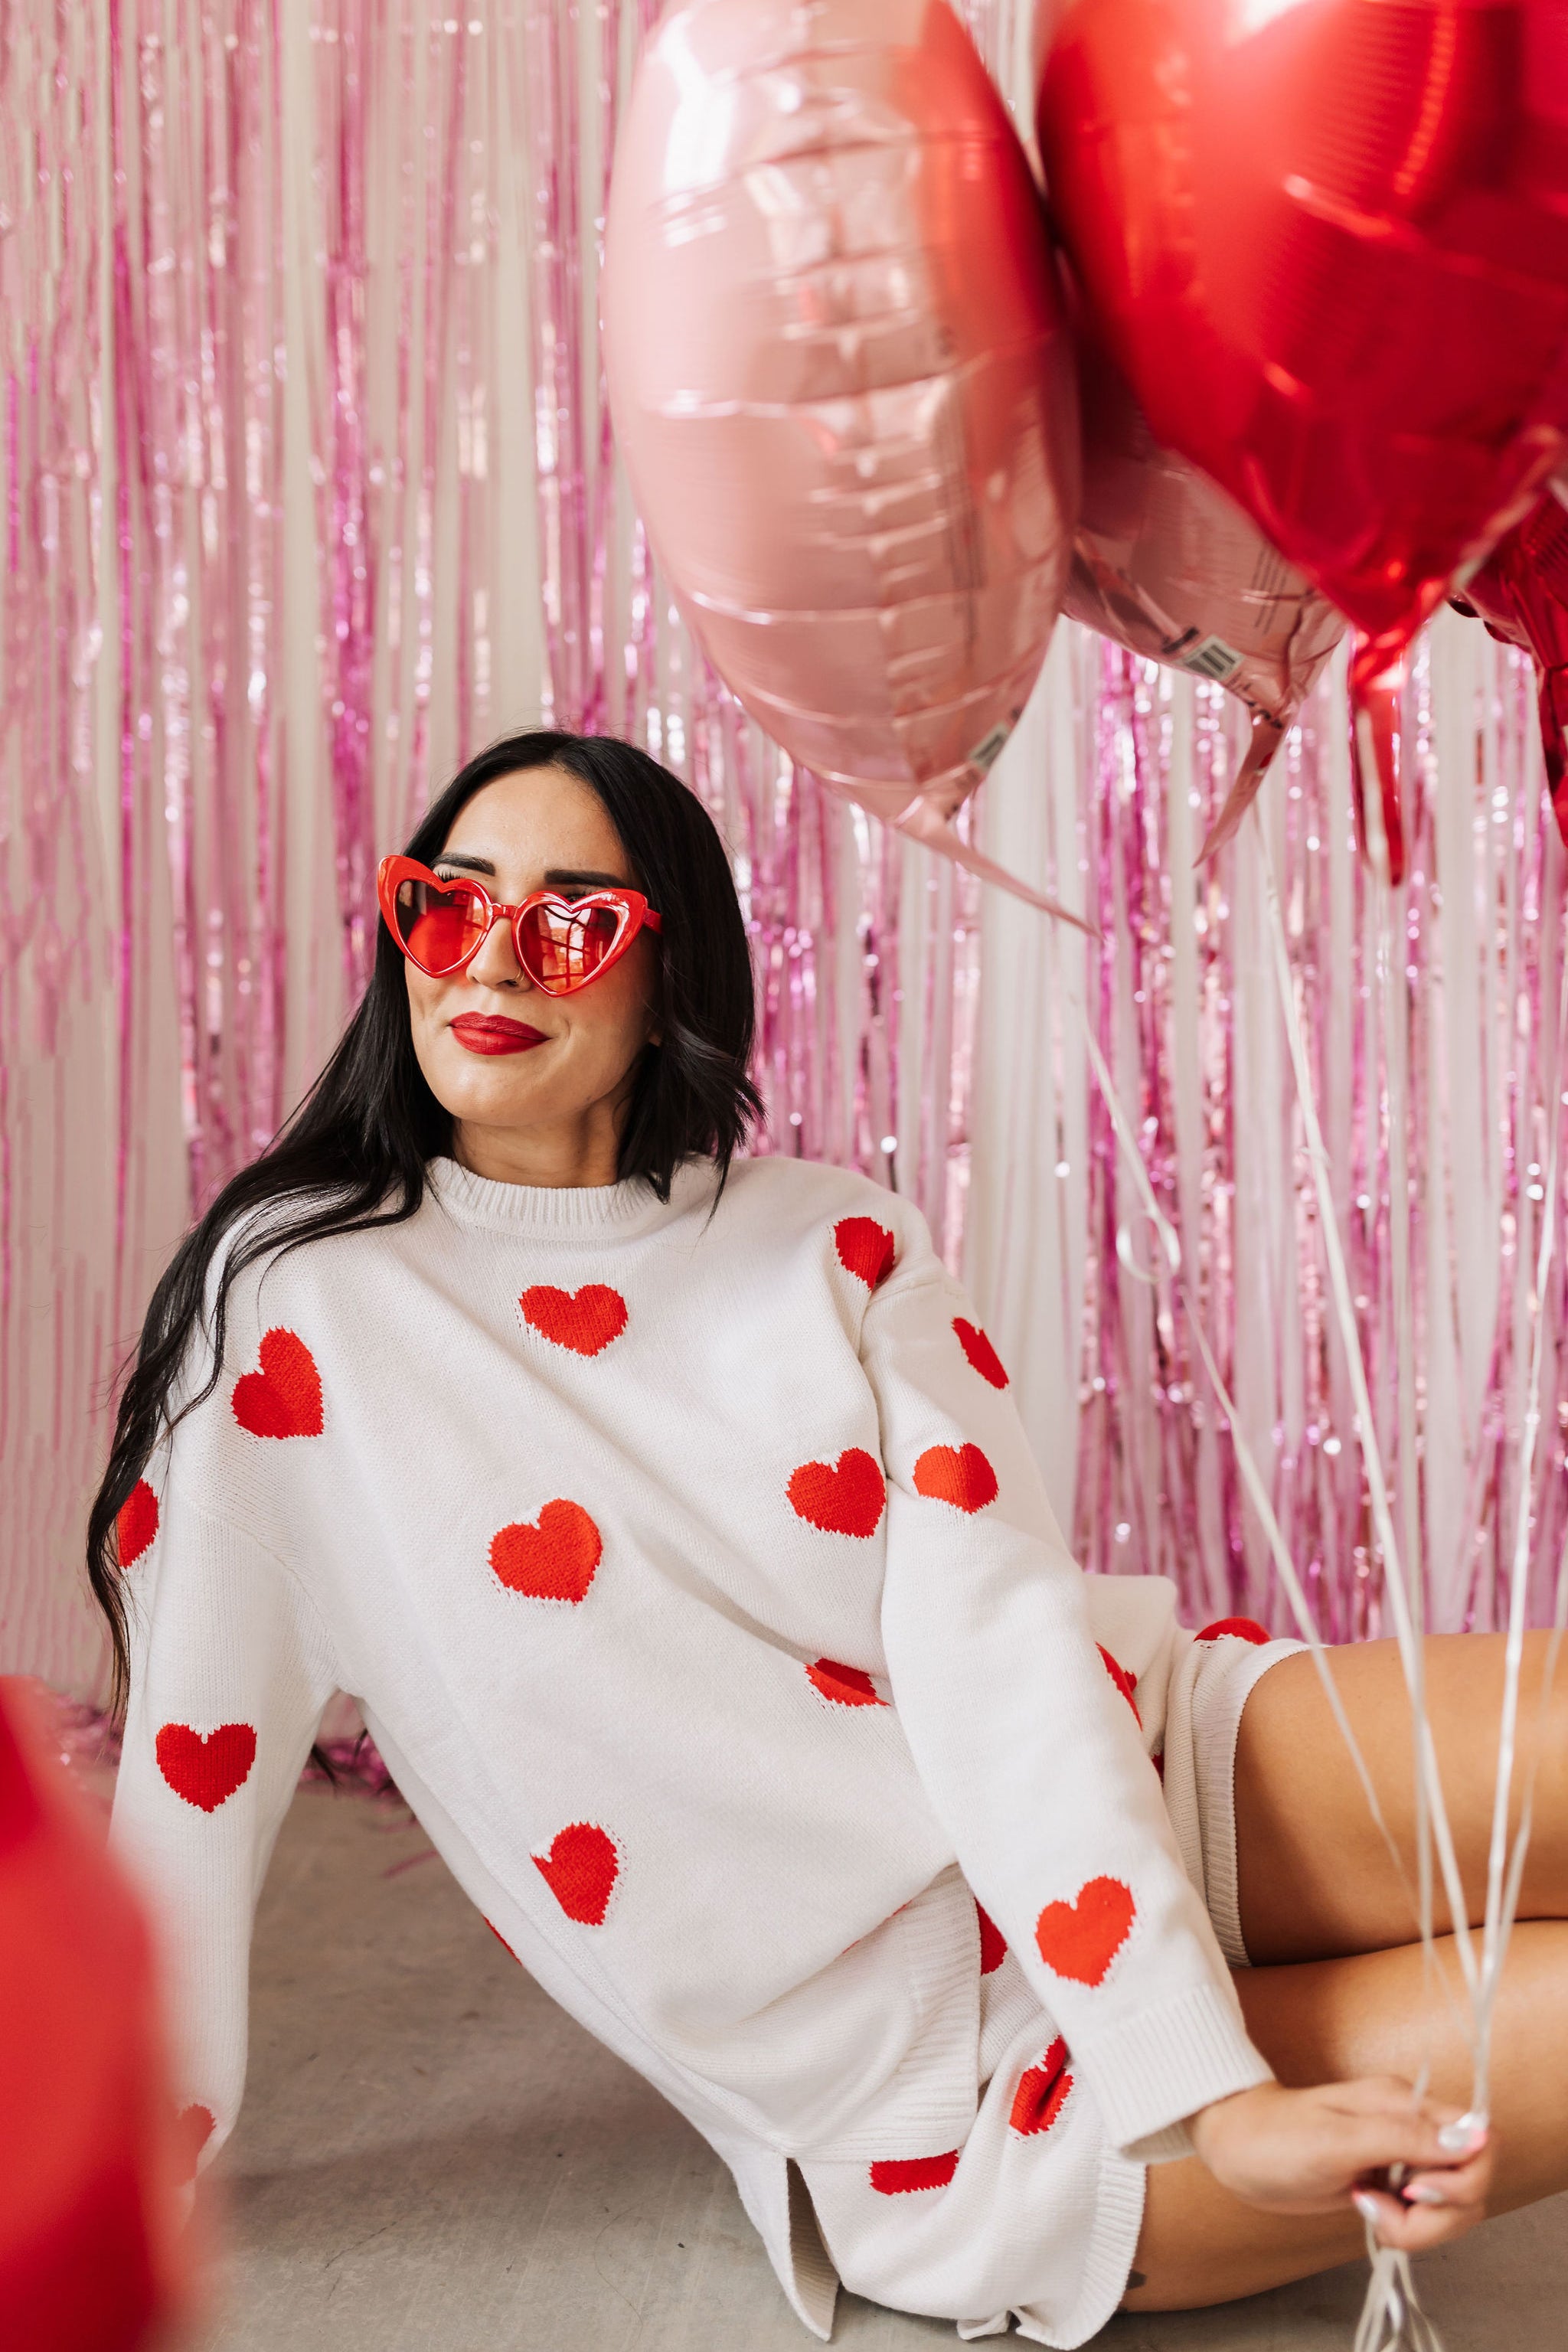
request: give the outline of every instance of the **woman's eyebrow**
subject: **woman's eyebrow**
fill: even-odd
[[[585,884],[591,887],[622,888],[628,887],[621,876],[584,869],[567,868],[547,869],[544,879],[548,887],[560,887],[566,884]]]
[[[624,878],[615,874],[586,869],[557,867],[546,870],[544,886],[554,887],[575,885],[595,887],[626,887]],[[442,852],[435,860],[435,864],[494,877],[497,871],[495,864],[487,858],[472,854]]]

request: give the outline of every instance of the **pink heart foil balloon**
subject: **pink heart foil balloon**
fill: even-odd
[[[1086,344],[1082,358],[1083,494],[1063,610],[1134,653],[1223,684],[1251,713],[1251,739],[1225,803],[1200,851],[1200,863],[1233,837],[1301,702],[1345,627],[1344,616],[1269,544],[1248,516],[1201,470],[1156,443],[1124,380],[1106,358]]]
[[[1048,201],[1094,327],[1127,375],[1157,440],[1204,468],[1245,506],[1262,531],[1357,627],[1351,677],[1367,839],[1379,818],[1393,880],[1404,867],[1398,784],[1399,692],[1408,644],[1458,574],[1533,503],[1532,492],[1568,446],[1568,7],[1557,0],[1039,0],[1037,132]]]
[[[616,155],[608,219],[603,308],[607,383],[618,440],[653,546],[701,646],[741,702],[796,760],[858,804],[1003,879],[959,845],[948,822],[994,761],[1036,679],[1061,601],[1077,501],[1077,432],[1072,357],[1037,194],[1022,146],[968,37],[941,0],[689,0],[663,17],[643,57]]]

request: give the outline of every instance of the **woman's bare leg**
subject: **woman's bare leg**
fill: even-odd
[[[1300,1654],[1272,1667],[1256,1685],[1243,1712],[1236,1766],[1237,1866],[1243,1937],[1254,1963],[1293,1962],[1381,1950],[1411,1941],[1418,1932],[1411,1901],[1389,1857],[1310,1657]],[[1503,1636],[1434,1636],[1425,1643],[1427,1707],[1472,1924],[1483,1916],[1504,1666]],[[1543,1717],[1541,1700],[1548,1636],[1527,1636],[1513,1792],[1515,1820],[1526,1768],[1540,1749],[1533,1834],[1521,1892],[1521,1919],[1568,1919],[1568,1646],[1563,1652]],[[1396,1645],[1382,1640],[1331,1651],[1332,1673],[1414,1886],[1415,1874],[1411,1720]],[[1436,1890],[1438,1927],[1451,1924],[1439,1880]]]
[[[1237,1976],[1251,2033],[1284,2083],[1303,2085],[1370,2074],[1428,2075],[1433,2095],[1468,2105],[1471,2070],[1458,1965],[1447,1940],[1439,1947],[1444,1990],[1428,1977],[1415,1937],[1416,1920],[1308,1656],[1272,1667],[1251,1693],[1242,1717],[1236,1766],[1237,1871],[1243,1937],[1258,1966]],[[1490,2105],[1500,2150],[1495,2210],[1568,2188],[1568,1654],[1542,1712],[1546,1636],[1527,1640],[1512,1815],[1530,1764],[1539,1759],[1532,1846],[1498,2011]],[[1267,2215],[1231,2198],[1195,2160],[1153,2168],[1128,2308],[1177,2308],[1237,2298],[1352,2257],[1364,2242],[1355,2213],[1302,2221]],[[1504,1660],[1501,1636],[1433,1637],[1426,1644],[1427,1702],[1469,1917],[1483,1916]],[[1380,1641],[1335,1650],[1332,1673],[1413,1885],[1415,1877],[1411,1717],[1395,1644]],[[1449,1920],[1439,1889],[1438,1925]]]
[[[1427,1984],[1419,1946],[1352,1957],[1237,1971],[1236,1979],[1252,2037],[1285,2084],[1302,2085],[1388,2073],[1412,2079],[1429,2065],[1431,2095],[1463,2105],[1470,2095],[1470,2058],[1458,2008]],[[1260,2292],[1355,2257],[1364,2249],[1363,2227],[1354,2212],[1300,2220],[1265,2213],[1231,2197],[1194,2158],[1150,2168],[1144,2220],[1124,2309],[1141,2311],[1198,2307]],[[1510,1946],[1497,2011],[1490,2109],[1497,2133],[1499,2163],[1491,2210],[1502,2211],[1568,2188],[1568,1923],[1535,1922],[1520,1926]],[[1458,1965],[1446,1937],[1437,1949],[1451,1990],[1458,1987]]]

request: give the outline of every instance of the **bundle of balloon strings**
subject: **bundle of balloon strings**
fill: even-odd
[[[1266,837],[1254,810],[1253,835],[1261,862],[1272,958],[1324,1245],[1334,1316],[1346,1358],[1388,1612],[1398,1646],[1411,1709],[1416,1815],[1416,1884],[1413,1885],[1333,1680],[1332,1666],[1259,1469],[1184,1279],[1180,1240],[1162,1209],[1081,997],[1077,1002],[1089,1057],[1165,1271],[1140,1269],[1128,1227],[1117,1231],[1118,1259],[1136,1279],[1181,1288],[1198,1350],[1230,1430],[1237,1468],[1393,1864],[1411,1897],[1430,1988],[1452,2004],[1434,1941],[1434,1862],[1443,1879],[1465,1998],[1462,2023],[1472,2056],[1469,2122],[1487,2118],[1493,2018],[1531,1831],[1537,1759],[1545,1743],[1537,1738],[1511,1842],[1508,1818],[1518,1743],[1534,1475],[1540,1434],[1545,1297],[1558,1221],[1551,1210],[1542,1217],[1531,1307],[1532,1337],[1520,1445],[1517,1516],[1510,1574],[1505,1674],[1480,1948],[1478,1954],[1447,1814],[1425,1694],[1423,1597],[1414,1476],[1402,1480],[1402,1528],[1396,1532],[1339,1225],[1279,894]],[[1377,983],[1389,1104],[1390,1193],[1396,1204],[1407,1202],[1408,1057],[1386,854],[1375,794],[1367,795],[1367,831],[1378,908]],[[1419,2302],[1407,2252],[1382,2244],[1368,2223],[1369,2284],[1352,2352],[1443,2352],[1438,2333]],[[1415,1462],[1415,1380],[1406,1221],[1393,1215],[1391,1260],[1398,1346],[1396,1392],[1401,1460]],[[1568,1617],[1568,1562],[1560,1566],[1552,1633],[1538,1703],[1543,1721]],[[1568,962],[1564,963],[1557,1011],[1556,1066],[1561,1073],[1568,1024]],[[1559,1122],[1552,1123],[1544,1189],[1548,1204],[1559,1199]]]

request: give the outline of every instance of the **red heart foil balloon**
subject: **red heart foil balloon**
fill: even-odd
[[[174,2185],[194,2166],[196,2136],[191,2111],[178,2119],[165,2058],[161,1941],[53,1754],[52,1710],[35,1709],[20,1682],[0,1675],[0,2340],[14,2352],[125,2352],[196,2341],[200,2314],[190,2306],[195,2267],[189,2241],[181,2248]]]
[[[1039,143],[1053,214],[1096,331],[1128,377],[1156,439],[1201,467],[1245,506],[1267,538],[1357,625],[1352,676],[1363,802],[1375,772],[1383,833],[1394,879],[1405,866],[1398,806],[1398,692],[1406,646],[1457,574],[1529,508],[1534,488],[1563,457],[1568,413],[1568,12],[1552,0],[1046,0],[1037,21]]]
[[[1082,362],[1083,499],[1063,610],[1139,656],[1224,685],[1251,714],[1251,739],[1222,808],[1199,853],[1201,863],[1233,837],[1294,717],[1345,626],[1343,614],[1268,542],[1247,514],[1199,468],[1155,441],[1125,381],[1109,360],[1086,343]]]
[[[645,50],[616,154],[608,217],[603,310],[607,382],[616,432],[647,531],[691,626],[731,691],[778,742],[836,790],[952,854],[962,847],[947,822],[994,762],[1037,676],[1060,601],[1078,492],[1073,364],[1037,194],[1022,146],[967,35],[942,0],[686,0],[666,12]]]
[[[1456,604],[1484,619],[1494,635],[1529,649],[1538,665],[1540,718],[1548,784],[1561,835],[1568,845],[1568,513],[1556,495],[1549,494],[1498,542],[1485,564],[1466,582]]]

